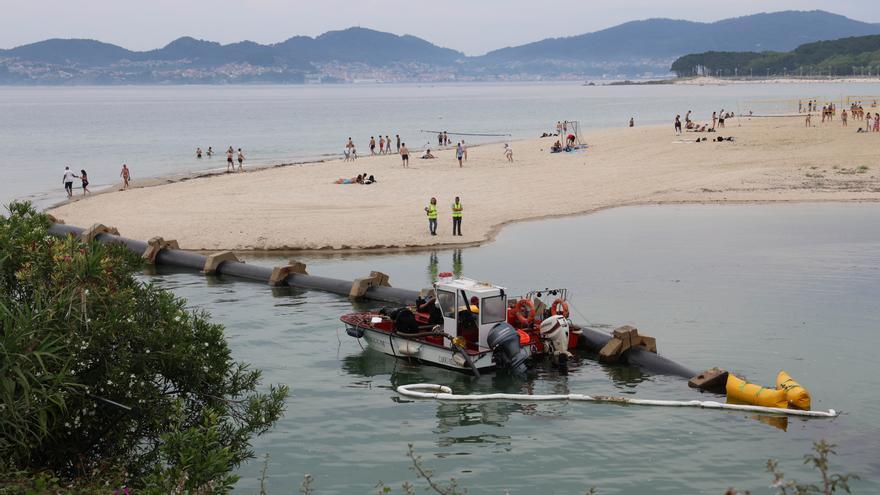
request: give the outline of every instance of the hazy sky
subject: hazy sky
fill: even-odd
[[[138,50],[158,48],[183,35],[227,43],[247,39],[262,43],[276,43],[295,35],[315,36],[323,32],[357,25],[394,33],[416,35],[439,45],[460,50],[469,55],[481,54],[489,50],[551,37],[568,36],[598,30],[631,20],[658,17],[708,21],[761,12],[795,9],[803,10],[822,9],[870,22],[880,22],[880,9],[876,0],[735,0],[728,2],[713,2],[705,0],[571,0],[565,1],[527,0],[142,0],[3,0],[1,9],[4,28],[0,32],[0,47],[7,48],[48,38],[93,38]]]

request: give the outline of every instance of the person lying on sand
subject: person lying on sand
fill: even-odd
[[[432,159],[437,158],[432,154],[430,149],[428,149],[425,154],[421,156],[421,159]]]

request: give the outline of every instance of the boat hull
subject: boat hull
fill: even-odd
[[[391,333],[371,328],[358,327],[357,331],[362,334],[361,340],[365,341],[370,348],[396,358],[419,363],[439,366],[444,368],[467,373],[471,373],[472,369],[467,363],[463,363],[461,359],[456,359],[456,352],[451,349],[417,339],[402,338]],[[493,361],[491,351],[477,353],[468,353],[474,367],[481,371],[493,369],[496,365]]]

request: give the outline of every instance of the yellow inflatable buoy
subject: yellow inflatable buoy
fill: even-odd
[[[790,407],[795,409],[810,410],[811,406],[811,397],[808,391],[795,381],[784,371],[780,371],[776,379],[776,388],[785,391],[788,403]]]
[[[755,384],[749,383],[735,376],[731,372],[728,376],[726,387],[726,393],[728,398],[742,403],[767,407],[783,408],[787,408],[788,402],[785,390],[779,390],[766,388]]]

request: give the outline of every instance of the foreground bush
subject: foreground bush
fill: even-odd
[[[209,322],[206,313],[189,311],[183,299],[134,279],[143,262],[123,247],[48,236],[49,221],[26,203],[10,204],[8,218],[0,217],[0,456],[0,473],[12,487],[15,479],[76,480],[87,484],[95,480],[125,484],[161,493],[176,491],[223,492],[235,482],[234,468],[253,456],[249,439],[268,430],[282,414],[287,387],[274,385],[266,392],[257,392],[261,373],[233,360],[220,326]]]

